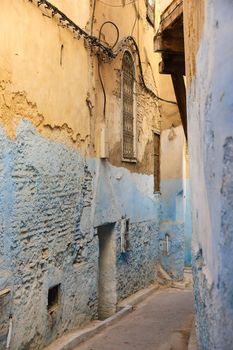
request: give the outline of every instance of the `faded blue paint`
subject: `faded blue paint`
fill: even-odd
[[[89,160],[89,164],[91,168],[96,169],[97,178],[96,189],[94,221],[95,226],[103,225],[103,224],[117,221],[123,217],[129,217],[132,222],[159,221],[160,207],[160,195],[153,193],[153,175],[146,175],[131,173],[126,169],[113,167],[108,162],[101,160]]]
[[[159,222],[154,220],[155,221],[147,221],[139,223],[130,223],[129,232],[129,248],[126,253],[122,253],[120,247],[120,227],[116,228],[117,246],[116,258],[117,276],[117,299],[122,299],[132,294],[142,288],[154,282],[157,276],[157,266],[159,259]]]
[[[183,179],[172,179],[168,180],[161,180],[161,212],[160,235],[160,259],[162,267],[175,279],[179,280],[183,278],[184,262],[184,202]],[[166,255],[163,248],[166,233],[169,235],[170,243],[170,250],[169,255]]]
[[[9,319],[9,315],[12,311],[12,287],[13,283],[12,272],[12,254],[11,245],[12,233],[10,228],[10,224],[14,199],[14,191],[12,177],[12,157],[11,150],[12,142],[8,140],[3,131],[0,129],[0,145],[1,143],[0,152],[0,291],[8,289],[11,291],[4,296],[4,300],[0,299],[0,350],[4,350],[8,333]]]
[[[205,7],[204,24],[195,64],[196,70],[187,91],[189,146],[193,229],[193,264],[198,344],[199,350],[229,350],[233,348],[233,252],[233,120],[232,116],[233,106],[233,68],[232,64],[233,42],[232,38],[233,28],[233,10],[232,1],[205,0]],[[194,16],[199,16],[199,6],[193,7]]]
[[[161,181],[161,228],[160,241],[164,236],[164,225],[169,225],[170,227],[169,231],[172,237],[172,247],[180,247],[184,251],[177,251],[176,255],[174,250],[169,258],[162,256],[161,262],[167,272],[177,276],[182,276],[182,272],[178,270],[174,274],[174,265],[179,269],[183,268],[181,263],[176,264],[175,260],[179,261],[184,258],[184,262],[185,266],[191,266],[192,248],[191,250],[192,230],[191,210],[190,201],[190,188],[188,179],[170,179]],[[174,231],[171,234],[171,229]],[[180,234],[183,237],[179,237]]]
[[[177,179],[161,180],[161,220],[164,221],[179,221],[183,222],[184,221],[183,200],[183,179],[181,178],[182,179]]]
[[[184,260],[184,224],[175,222],[164,222],[160,224],[160,236],[159,234],[160,242],[160,261],[162,266],[169,274],[173,279],[178,280],[183,280]],[[168,251],[166,249],[166,234],[169,238]]]
[[[9,141],[1,129],[0,140],[0,177],[1,237],[0,266],[1,270],[0,289],[9,287],[12,298],[12,303],[7,295],[0,304],[0,332],[3,336],[0,340],[0,349],[5,347],[6,336],[8,329],[9,313],[13,314],[13,330],[11,348],[15,350],[25,348],[41,348],[64,331],[96,317],[97,309],[98,242],[91,224],[84,230],[81,226],[83,213],[90,207],[91,203],[93,175],[89,172],[84,159],[74,150],[41,137],[28,122],[22,122],[17,129],[17,138],[13,141]],[[48,296],[48,289],[55,284],[61,284],[61,303],[59,309],[54,313],[52,319],[47,310]]]
[[[156,266],[158,262],[159,239],[160,205],[160,194],[153,194],[153,176],[130,173],[127,169],[113,167],[108,162],[101,160],[88,160],[89,165],[92,169],[96,169],[96,182],[95,186],[96,190],[95,194],[94,223],[95,227],[111,223],[116,223],[115,228],[115,233],[117,241],[116,263],[117,271],[117,296],[118,300],[124,298],[156,280],[157,272]],[[129,249],[126,253],[122,253],[120,247],[120,222],[122,218],[127,218],[130,220],[129,241]]]
[[[1,178],[0,189],[0,222],[1,226],[0,259],[0,289],[7,287],[11,290],[13,301],[9,308],[0,311],[0,326],[1,334],[7,334],[9,313],[13,312],[13,333],[11,346],[15,350],[25,348],[35,348],[40,349],[60,334],[97,317],[98,297],[98,240],[96,227],[111,222],[116,222],[116,239],[117,289],[118,299],[126,296],[155,280],[158,257],[159,239],[158,235],[159,227],[160,195],[153,195],[153,176],[134,174],[125,169],[113,167],[105,161],[84,158],[75,150],[42,137],[29,122],[24,121],[18,127],[16,140],[10,141],[0,129],[0,174]],[[47,311],[48,289],[56,284],[61,284],[61,304],[52,317]],[[130,219],[129,250],[125,255],[120,249],[120,222],[123,216]],[[0,349],[5,347],[6,336],[0,339]]]

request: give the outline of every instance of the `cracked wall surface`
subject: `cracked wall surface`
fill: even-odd
[[[11,345],[13,349],[40,348],[63,332],[87,321],[96,316],[97,310],[97,287],[98,246],[94,228],[84,223],[85,217],[90,215],[93,191],[93,177],[84,159],[77,153],[60,144],[52,142],[40,136],[30,124],[25,121],[18,126],[16,139],[9,141],[1,129],[1,144],[6,146],[1,149],[1,165],[4,169],[1,185],[1,193],[4,209],[1,213],[2,218],[3,260],[10,271],[6,278],[1,279],[1,288],[9,288],[13,302],[10,311],[13,316],[13,337]],[[48,288],[61,284],[61,301],[57,309],[51,314],[47,311],[48,299]]]
[[[226,350],[231,348],[233,339],[232,332],[232,276],[232,205],[233,201],[232,190],[232,132],[233,128],[232,119],[232,57],[233,47],[231,38],[232,34],[232,23],[233,7],[229,1],[205,0],[194,5],[185,0],[184,12],[185,20],[185,44],[187,51],[188,95],[188,118],[191,184],[191,196],[193,211],[193,230],[194,234],[193,249],[194,290],[196,305],[199,348],[203,350],[212,349]],[[190,33],[195,35],[190,38]]]
[[[36,103],[29,101],[25,91],[12,91],[13,87],[11,81],[0,81],[0,96],[1,102],[0,113],[0,119],[5,129],[8,136],[13,139],[16,138],[16,130],[18,125],[23,118],[31,122],[38,130],[42,134],[47,137],[69,145],[87,152],[90,144],[90,135],[86,135],[83,139],[80,133],[75,133],[73,129],[65,122],[61,125],[55,125],[48,123],[43,115],[38,110]]]
[[[136,75],[137,127],[137,163],[133,164],[122,162],[122,121],[121,76],[122,52],[115,61],[100,65],[107,98],[105,119],[103,115],[103,96],[98,69],[99,62],[82,39],[74,38],[73,34],[28,0],[2,0],[0,16],[1,31],[8,34],[0,38],[0,177],[0,350],[4,349],[9,328],[9,316],[12,315],[13,329],[11,344],[12,350],[34,349],[39,350],[64,333],[84,325],[89,321],[98,317],[99,292],[98,288],[99,266],[99,252],[98,227],[110,224],[115,227],[116,297],[120,300],[156,280],[159,248],[160,193],[154,193],[153,133],[160,132],[160,106],[156,98],[149,96],[141,86],[137,59],[134,53]],[[115,21],[120,28],[120,36],[131,34],[135,37],[141,53],[144,75],[148,86],[157,94],[157,59],[153,51],[154,28],[146,20],[146,7],[143,1],[139,6],[132,4],[123,9],[113,11],[99,3],[93,21],[93,31],[98,37],[100,25],[107,19]],[[79,0],[79,7],[68,1],[51,1],[87,31],[91,30],[91,19],[93,8],[87,0]],[[109,159],[100,159],[100,130],[104,125],[108,130]],[[126,252],[122,251],[121,225],[123,220],[129,220],[129,246]],[[101,37],[108,44],[115,38],[115,33],[110,30]],[[50,294],[52,287],[58,293],[51,305]],[[124,21],[120,11],[129,14],[129,21]]]
[[[106,116],[103,115],[103,97],[101,93],[97,97],[95,104],[96,109],[97,123],[95,132],[96,150],[98,155],[100,146],[99,135],[101,127],[107,127],[109,143],[109,160],[112,165],[117,166],[123,166],[132,172],[152,175],[154,171],[153,147],[153,137],[154,132],[160,132],[161,126],[161,118],[159,101],[155,98],[150,96],[142,87],[140,83],[141,79],[140,75],[139,62],[136,52],[128,45],[126,45],[115,60],[107,65],[100,64],[101,75],[103,79],[106,95],[107,102],[106,107]],[[116,8],[113,12],[111,7],[107,6],[100,2],[97,2],[96,9],[96,20],[94,28],[94,34],[99,35],[98,30],[103,22],[107,19],[114,22],[120,29],[120,38],[124,38],[131,34],[135,39],[139,48],[144,76],[147,85],[157,96],[158,92],[158,57],[154,54],[153,41],[154,29],[149,23],[146,18],[147,11],[145,2],[133,3],[122,8]],[[123,54],[126,49],[131,52],[134,63],[135,73],[135,92],[136,108],[134,117],[136,120],[136,153],[137,163],[122,162],[122,134],[123,130],[122,121],[122,63]],[[102,38],[105,43],[112,43],[116,38],[116,29],[109,24],[102,32]],[[98,80],[97,82],[96,89],[101,92],[102,88]],[[120,21],[123,12],[124,18],[128,18],[128,21]]]
[[[10,140],[1,129],[1,166],[3,170],[1,186],[1,221],[2,225],[1,236],[1,269],[0,290],[9,289],[7,297],[1,298],[0,310],[6,310],[1,315],[1,345],[3,350],[9,326],[8,316],[13,315],[13,332],[11,345],[13,349],[40,349],[58,336],[97,317],[98,301],[98,256],[99,246],[96,228],[107,223],[116,223],[120,227],[122,217],[130,218],[129,240],[130,248],[126,255],[121,252],[119,230],[115,230],[116,243],[117,295],[118,300],[129,295],[152,282],[156,279],[156,271],[158,252],[159,198],[153,198],[148,180],[153,184],[153,178],[146,175],[131,174],[128,170],[103,164],[100,160],[87,160],[79,153],[62,144],[43,138],[27,120],[18,125],[16,139]],[[60,300],[57,307],[51,313],[48,309],[48,290],[55,285],[60,285]],[[139,204],[132,207],[132,200]],[[139,203],[144,203],[142,211]],[[3,300],[6,306],[2,306]]]
[[[17,124],[24,118],[30,120],[38,129],[45,136],[73,146],[82,150],[83,154],[88,155],[93,152],[93,146],[90,139],[90,117],[88,105],[86,99],[92,100],[91,65],[90,51],[85,47],[82,39],[78,40],[66,29],[59,26],[57,22],[50,18],[45,16],[38,7],[28,1],[14,1],[9,2],[4,0],[1,5],[1,13],[0,18],[2,31],[9,34],[1,38],[0,61],[1,119],[10,137],[14,137]],[[65,2],[61,5],[59,0],[56,5],[73,12],[71,18],[87,23],[89,19],[89,1],[81,1],[78,8],[73,9],[73,5]],[[14,30],[8,30],[14,27],[14,23],[19,23],[16,36]]]
[[[157,266],[159,259],[158,247],[159,225],[157,220],[135,223],[131,223],[129,229],[129,247],[127,251],[122,253],[120,249],[120,235],[118,232],[117,239],[118,250],[117,255],[117,281],[118,301],[127,297],[127,296],[136,292],[140,289],[149,285],[156,281],[157,273]],[[128,275],[128,279],[124,277]]]

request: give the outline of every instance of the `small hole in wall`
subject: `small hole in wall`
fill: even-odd
[[[58,306],[60,301],[60,284],[59,284],[55,286],[50,288],[48,291],[48,305],[47,307],[49,312],[53,312]]]

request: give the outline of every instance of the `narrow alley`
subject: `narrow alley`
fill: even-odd
[[[189,338],[194,318],[193,300],[192,289],[186,289],[184,290],[172,288],[173,289],[163,289],[155,292],[138,305],[133,312],[123,318],[113,325],[83,344],[82,344],[74,350],[171,350],[187,350]]]
[[[233,350],[233,103],[233,0],[0,0],[0,350]]]

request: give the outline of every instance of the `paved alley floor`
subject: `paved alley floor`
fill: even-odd
[[[191,329],[194,316],[193,305],[193,297],[191,289],[180,290],[180,289],[172,289],[163,289],[156,292],[136,307],[134,311],[126,316],[91,339],[77,347],[76,350],[183,350],[187,349],[188,340]]]

